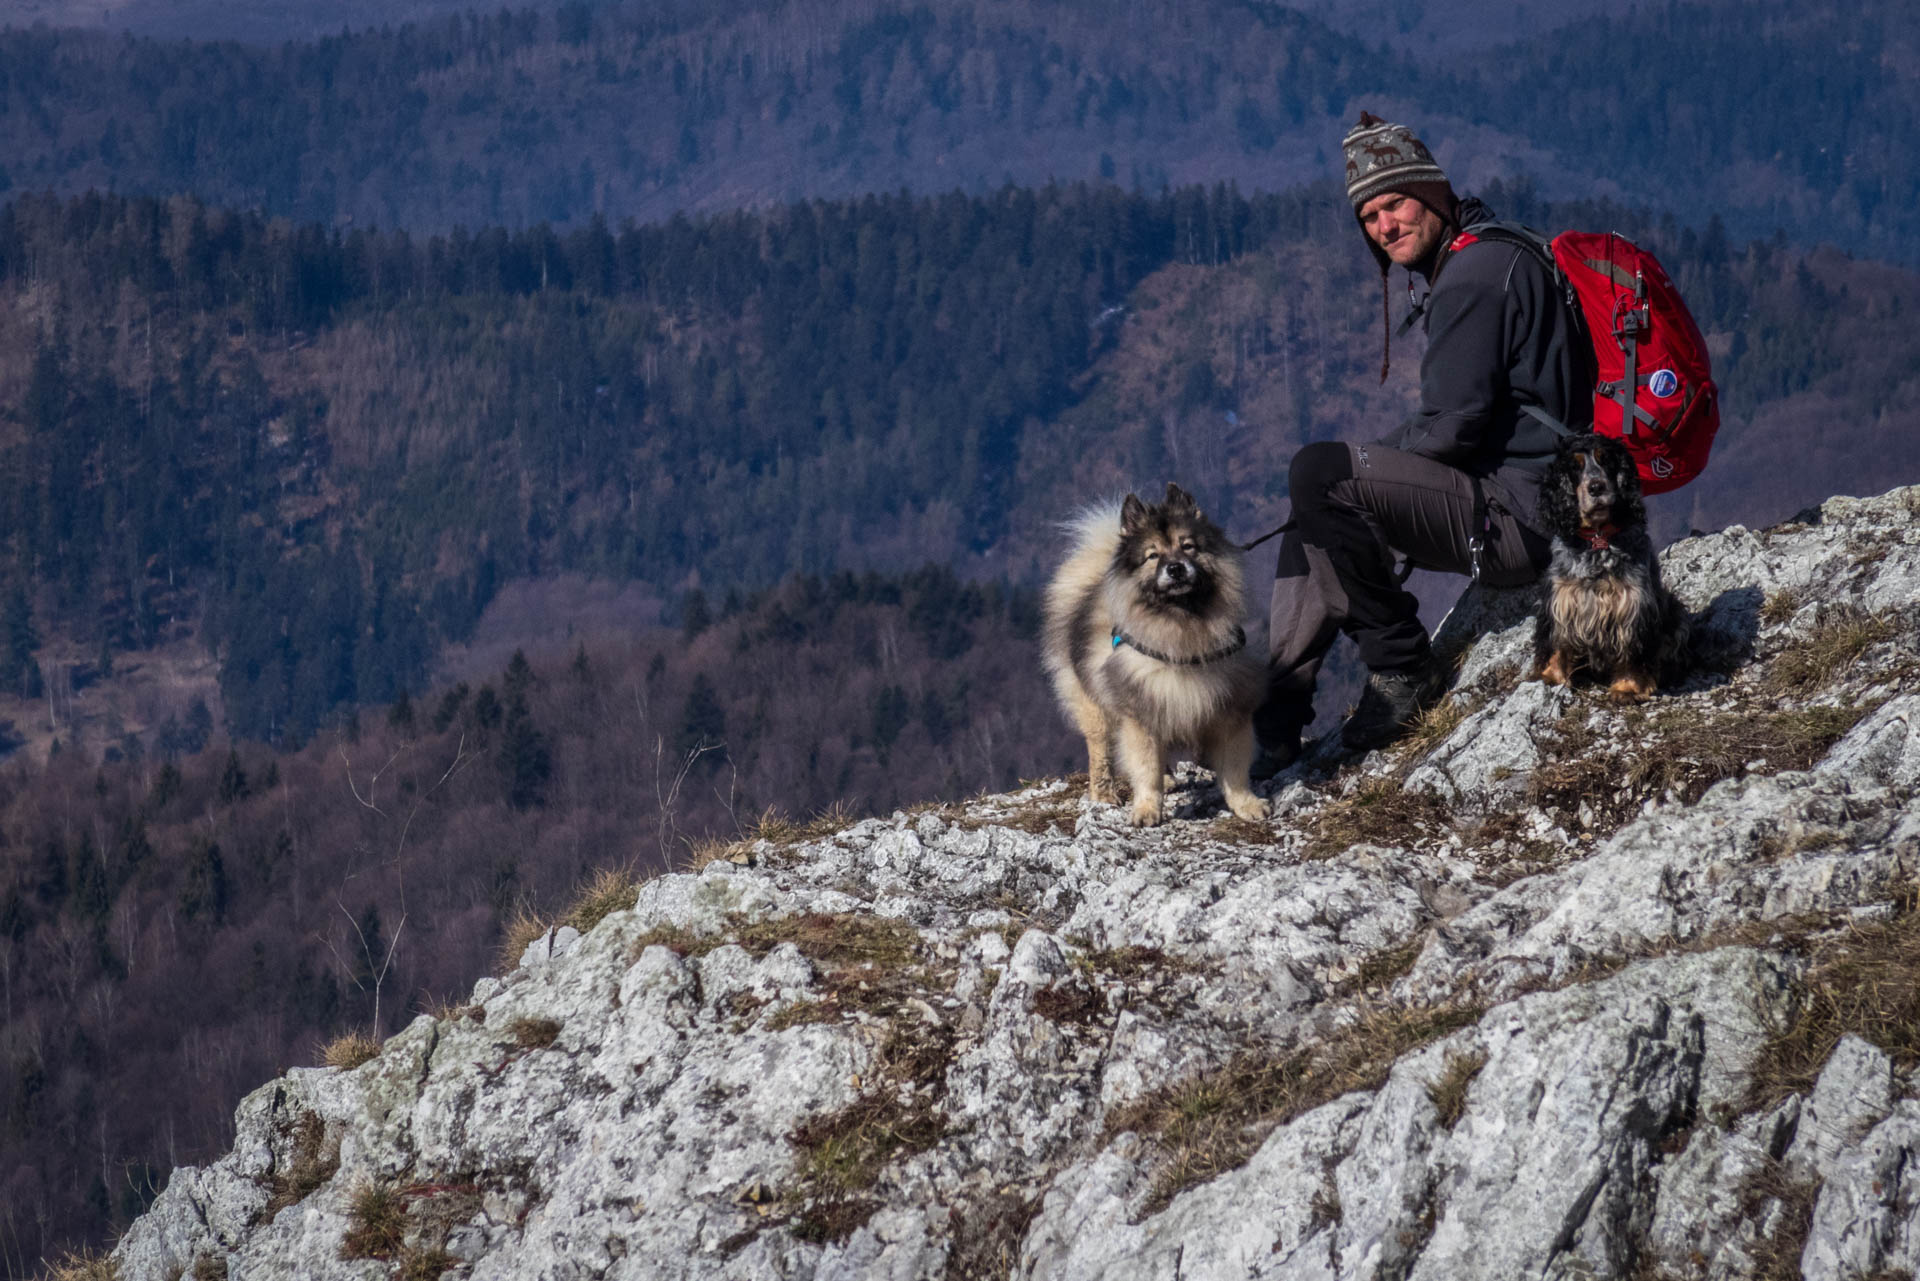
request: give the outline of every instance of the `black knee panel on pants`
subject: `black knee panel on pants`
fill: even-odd
[[[1333,440],[1306,444],[1294,454],[1289,467],[1289,493],[1296,517],[1300,512],[1321,510],[1326,506],[1328,490],[1334,485],[1354,475],[1352,452],[1348,445]]]

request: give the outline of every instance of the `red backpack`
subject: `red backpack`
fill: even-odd
[[[1655,256],[1615,233],[1567,232],[1548,240],[1523,225],[1498,221],[1478,224],[1462,232],[1452,243],[1455,250],[1482,238],[1508,240],[1530,248],[1545,261],[1577,311],[1597,361],[1593,430],[1621,441],[1635,459],[1645,493],[1656,494],[1681,487],[1704,470],[1719,423],[1717,395],[1705,342],[1684,302]],[[1533,405],[1525,409],[1563,432],[1565,428]]]

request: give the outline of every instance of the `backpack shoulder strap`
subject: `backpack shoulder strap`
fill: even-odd
[[[1559,272],[1552,250],[1551,239],[1540,232],[1521,223],[1498,219],[1489,219],[1464,227],[1461,234],[1479,239],[1488,239],[1517,244],[1529,249],[1557,276]]]
[[[1549,280],[1561,296],[1577,332],[1582,335],[1588,334],[1585,317],[1572,285],[1560,268],[1553,251],[1551,239],[1532,227],[1508,220],[1488,219],[1471,225],[1463,229],[1455,244],[1483,239],[1513,244],[1530,252],[1547,269]],[[1539,405],[1525,404],[1520,409],[1563,438],[1570,438],[1576,433]]]

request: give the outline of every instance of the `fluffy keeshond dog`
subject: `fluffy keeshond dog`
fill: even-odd
[[[1236,549],[1178,485],[1169,484],[1164,502],[1148,506],[1135,495],[1085,511],[1073,524],[1074,546],[1049,585],[1046,598],[1045,661],[1063,708],[1087,740],[1091,799],[1115,804],[1114,751],[1132,788],[1131,824],[1148,827],[1162,822],[1165,772],[1171,750],[1185,744],[1216,773],[1232,813],[1248,821],[1266,818],[1269,806],[1250,789],[1249,768],[1255,751],[1251,716],[1264,694],[1265,663],[1246,648],[1244,582]]]

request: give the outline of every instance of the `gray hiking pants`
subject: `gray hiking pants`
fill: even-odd
[[[1395,575],[1396,550],[1419,568],[1465,574],[1473,572],[1470,546],[1478,505],[1473,478],[1460,470],[1416,454],[1377,445],[1322,442],[1303,447],[1293,458],[1289,475],[1294,527],[1282,536],[1271,606],[1268,698],[1255,717],[1262,741],[1272,742],[1310,720],[1313,691],[1323,658],[1340,631],[1352,635],[1368,668],[1384,672],[1413,670],[1430,661],[1429,637],[1418,618],[1418,602]],[[1498,481],[1482,480],[1488,527],[1481,555],[1481,580],[1493,586],[1515,586],[1534,580],[1550,561],[1550,540],[1514,515],[1515,495]]]

